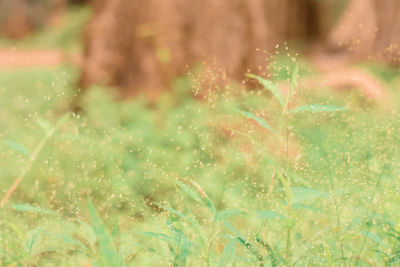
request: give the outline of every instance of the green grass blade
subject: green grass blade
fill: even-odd
[[[236,240],[234,239],[232,240],[231,240],[226,244],[221,256],[220,261],[218,266],[221,267],[227,266],[228,264],[234,260],[236,252]]]
[[[197,201],[203,205],[208,207],[214,213],[216,213],[216,209],[213,203],[209,197],[203,192],[201,188],[196,187],[196,189],[193,188],[185,184],[178,181],[175,181],[175,183],[182,191],[186,193],[193,199]],[[194,184],[195,186],[198,184]]]
[[[292,96],[293,91],[297,85],[298,73],[298,67],[297,64],[293,71],[290,80],[290,87],[289,92],[286,98],[285,104],[283,108],[283,113],[286,113],[288,109],[289,104],[291,96]]]
[[[290,90],[289,97],[290,97],[293,91],[297,85],[298,75],[299,69],[298,65],[296,65],[292,73],[290,80]]]
[[[270,210],[263,210],[265,211],[260,211],[255,214],[257,214],[259,218],[269,220],[277,218],[281,218],[283,216],[281,215],[280,214]]]
[[[217,221],[223,221],[228,218],[235,215],[245,215],[246,213],[246,212],[238,210],[223,210],[218,212],[217,213],[215,219]]]
[[[8,146],[10,148],[20,153],[26,157],[29,157],[30,155],[30,154],[26,148],[23,145],[10,140],[3,140],[4,144]]]
[[[171,207],[164,205],[160,203],[156,202],[155,204],[159,207],[169,212],[169,214],[172,214],[182,218],[186,217],[185,216],[184,214]]]
[[[25,247],[25,249],[29,255],[33,255],[32,254],[33,247],[35,243],[38,238],[39,235],[42,230],[42,226],[36,227],[33,231],[31,238],[28,240],[26,240]]]
[[[315,113],[320,112],[318,113],[325,112],[330,113],[339,112],[347,110],[347,107],[345,107],[330,105],[311,104],[309,105],[301,106],[294,108],[289,111],[289,113],[309,112]]]
[[[11,204],[10,206],[14,209],[20,212],[28,212],[41,214],[52,215],[56,215],[57,213],[55,211],[38,207],[27,204]]]
[[[252,74],[248,73],[250,74],[246,74],[247,77],[257,80],[262,86],[273,94],[278,100],[283,107],[285,103],[284,98],[277,85],[275,84],[271,81],[267,79],[265,79],[259,76]]]
[[[251,113],[246,111],[238,110],[242,115],[246,117],[254,120],[262,127],[273,132],[273,133],[277,134],[277,132],[271,127],[267,121],[262,118],[259,117]]]
[[[163,241],[168,243],[168,244],[177,246],[179,242],[177,239],[171,236],[165,234],[152,232],[138,232],[138,234],[144,235],[146,236],[155,238]]]
[[[328,193],[318,190],[310,188],[302,187],[291,187],[292,197],[292,204],[304,202],[311,202],[319,198],[326,198],[330,195]]]
[[[108,231],[104,223],[90,200],[88,203],[90,219],[95,233],[97,238],[100,245],[100,251],[103,258],[107,266],[121,266],[121,263],[115,247],[112,240],[111,236]]]
[[[46,134],[47,134],[51,133],[52,129],[53,128],[49,122],[43,119],[40,118],[36,120],[37,125],[38,125],[43,129]]]

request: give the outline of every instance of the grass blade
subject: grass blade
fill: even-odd
[[[16,189],[22,180],[26,175],[29,171],[40,153],[47,142],[59,128],[60,127],[69,119],[70,114],[66,113],[56,124],[51,131],[46,134],[41,141],[36,147],[35,149],[30,156],[27,165],[23,168],[21,173],[14,181],[3,197],[0,202],[0,208],[4,206],[7,201]]]
[[[308,202],[309,203],[319,198],[326,198],[330,195],[328,193],[318,190],[310,188],[302,187],[291,187],[292,197],[292,204],[304,202]]]
[[[107,266],[121,266],[121,263],[111,237],[104,223],[90,200],[88,203],[90,219],[95,233],[98,241],[100,245],[100,252]]]
[[[138,233],[146,236],[155,238],[163,241],[168,243],[168,244],[177,246],[179,242],[178,241],[177,239],[171,236],[165,234],[152,232],[138,232]]]
[[[290,92],[289,96],[290,96],[297,85],[298,75],[299,69],[298,65],[296,65],[292,73],[290,80]]]
[[[26,148],[23,145],[10,140],[3,140],[4,144],[8,146],[10,148],[20,153],[26,157],[29,157],[30,155],[30,154]]]
[[[275,133],[276,134],[278,133],[269,125],[267,121],[262,118],[259,117],[251,113],[246,111],[238,110],[238,112],[239,112],[246,117],[254,120],[262,127]]]
[[[42,214],[51,215],[55,215],[57,214],[55,211],[38,207],[27,204],[14,204],[10,205],[12,208],[20,212],[28,212]]]
[[[257,80],[262,86],[273,94],[278,100],[283,107],[285,103],[284,98],[277,85],[273,83],[273,82],[269,80],[253,74],[246,74],[247,77]]]
[[[287,112],[291,96],[292,96],[293,91],[297,85],[298,74],[298,70],[299,70],[297,65],[296,64],[295,68],[292,73],[290,80],[290,87],[289,92],[286,98],[285,104],[283,108],[283,114]]]
[[[327,113],[339,112],[347,110],[347,107],[329,105],[311,104],[309,105],[301,106],[294,108],[289,111],[289,113],[309,112],[315,113],[320,112],[329,112]]]
[[[211,200],[206,194],[200,187],[198,184],[193,181],[191,181],[194,186],[197,189],[194,189],[187,185],[178,181],[175,181],[175,183],[182,191],[186,193],[193,199],[197,201],[203,205],[208,207],[214,214],[216,213],[216,209],[214,205]]]
[[[237,240],[233,239],[226,244],[221,256],[220,261],[218,266],[221,267],[227,266],[228,264],[234,260],[236,252],[236,241]]]

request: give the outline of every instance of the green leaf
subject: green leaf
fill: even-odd
[[[243,215],[247,213],[239,210],[221,210],[223,211],[219,211],[216,215],[216,221],[224,220],[232,216],[237,215]]]
[[[185,216],[184,214],[171,207],[163,205],[160,203],[156,202],[157,206],[167,211],[171,214],[173,214],[179,217],[184,218]]]
[[[277,173],[278,177],[279,178],[284,190],[286,197],[287,202],[290,203],[292,202],[293,195],[292,188],[290,186],[290,182],[287,176],[286,176],[281,172],[278,171]]]
[[[318,190],[310,188],[302,187],[291,187],[292,196],[292,200],[291,202],[292,204],[304,202],[310,202],[315,200],[318,198],[324,198],[328,197],[328,193]]]
[[[181,190],[185,192],[192,198],[205,206],[206,206],[214,213],[216,213],[216,209],[210,198],[206,195],[204,196],[200,196],[200,195],[197,191],[197,189],[192,188],[185,184],[178,181],[175,181],[175,183]]]
[[[287,112],[288,107],[289,105],[290,99],[292,95],[293,91],[295,88],[297,84],[298,72],[298,67],[296,64],[295,68],[292,73],[290,80],[290,87],[289,92],[286,98],[285,104],[283,108],[283,112]]]
[[[378,235],[368,231],[360,231],[361,235],[362,235],[374,241],[382,246],[386,248],[390,248]]]
[[[311,211],[316,213],[321,211],[321,210],[317,208],[310,205],[308,205],[300,203],[294,203],[293,205],[292,203],[292,208],[300,210],[300,209],[307,210]]]
[[[268,80],[256,75],[250,73],[245,75],[248,77],[257,80],[263,87],[271,92],[278,100],[283,107],[285,103],[284,98],[277,85],[272,82],[273,81]]]
[[[56,129],[60,128],[62,125],[68,121],[71,115],[70,113],[65,113],[57,122],[55,126]]]
[[[264,211],[261,211],[257,212],[258,217],[262,219],[268,219],[268,220],[277,218],[281,218],[283,216],[273,211],[267,210]]]
[[[290,93],[289,95],[290,97],[293,91],[297,85],[298,75],[299,69],[298,65],[296,65],[292,73],[290,81]]]
[[[121,266],[121,263],[111,237],[104,223],[95,208],[89,199],[88,203],[90,219],[95,233],[98,241],[100,245],[100,252],[107,266]]]
[[[179,245],[179,240],[173,237],[162,233],[146,232],[137,232],[140,234],[155,238],[163,241],[166,242],[171,245],[175,245],[175,246]]]
[[[36,123],[44,130],[46,134],[50,134],[53,130],[53,128],[49,122],[43,119],[40,119],[40,118],[36,120]]]
[[[262,238],[257,237],[256,240],[259,243],[268,251],[269,255],[269,256],[265,258],[267,259],[269,258],[271,262],[271,266],[275,267],[276,266],[278,265],[278,261],[272,248],[268,243],[261,239]]]
[[[32,235],[30,239],[26,240],[25,247],[26,253],[27,251],[29,255],[33,255],[32,254],[33,247],[40,234],[42,230],[42,226],[39,226],[32,231]]]
[[[61,237],[64,242],[69,244],[76,245],[82,248],[86,248],[86,246],[81,242],[71,237],[67,234],[62,234]]]
[[[289,111],[289,113],[308,112],[314,112],[312,113],[321,112],[339,112],[347,110],[347,107],[343,107],[330,105],[311,104],[309,105],[301,106],[294,108]]]
[[[264,128],[273,132],[276,134],[278,133],[268,124],[268,122],[261,118],[251,113],[246,111],[238,110],[238,112],[239,112],[246,117],[254,120],[261,126]]]
[[[22,154],[27,157],[30,155],[30,154],[26,148],[23,145],[10,140],[6,140],[2,142],[10,148]]]
[[[234,239],[232,240],[231,240],[226,244],[221,256],[219,264],[219,267],[227,266],[228,264],[234,260],[236,252],[236,240]]]
[[[56,213],[55,211],[38,207],[27,204],[11,204],[10,206],[14,209],[20,212],[28,212],[44,214],[51,215],[55,215]]]

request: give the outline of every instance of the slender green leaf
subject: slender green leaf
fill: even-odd
[[[378,235],[368,231],[361,231],[360,234],[374,241],[380,245],[386,248],[390,248]]]
[[[179,244],[178,239],[177,239],[173,237],[162,233],[146,232],[137,232],[140,234],[155,238],[163,241],[168,243],[168,244],[177,246]]]
[[[277,172],[278,178],[279,178],[285,192],[287,202],[290,203],[292,202],[293,194],[292,190],[290,186],[290,182],[288,178],[281,172]]]
[[[318,198],[324,198],[328,197],[329,194],[325,192],[318,190],[310,188],[302,187],[291,187],[292,197],[292,204],[303,202],[310,202],[315,200]]]
[[[173,214],[177,216],[182,218],[185,217],[184,214],[171,207],[160,204],[162,203],[157,203],[156,201],[157,206],[167,211],[171,214]]]
[[[222,221],[232,216],[237,215],[243,215],[247,213],[239,210],[221,210],[223,211],[219,211],[216,215],[216,220],[219,221],[221,220]]]
[[[276,134],[277,132],[269,125],[267,121],[264,120],[264,119],[257,116],[251,113],[246,111],[238,110],[238,112],[239,112],[246,117],[254,120],[261,126],[264,128],[273,132]]]
[[[57,129],[62,126],[62,125],[68,121],[71,115],[70,113],[67,113],[63,115],[57,122],[55,126],[56,130]]]
[[[246,74],[247,77],[257,80],[263,87],[271,92],[278,100],[283,107],[285,103],[284,98],[277,85],[273,83],[273,82],[269,80],[253,74]]]
[[[272,248],[269,244],[261,239],[262,238],[257,237],[256,240],[258,242],[268,251],[269,255],[267,258],[270,258],[271,262],[271,264],[273,267],[278,265],[278,261]]]
[[[83,243],[73,238],[67,234],[62,234],[61,237],[64,242],[67,243],[74,245],[76,245],[80,247],[85,249],[86,247]]]
[[[312,113],[321,112],[339,112],[347,110],[347,109],[348,108],[344,107],[329,105],[311,104],[309,105],[308,105],[296,107],[290,110],[289,113],[308,112],[314,112]]]
[[[89,209],[89,213],[91,222],[98,241],[100,245],[100,251],[103,258],[107,266],[121,266],[121,263],[115,247],[112,240],[111,236],[108,231],[104,223],[95,208],[90,200],[88,204]]]
[[[193,199],[201,203],[202,203],[202,198],[196,191],[196,190],[181,182],[177,181],[175,181],[175,183],[182,191],[186,193]]]
[[[297,84],[298,72],[298,66],[296,65],[292,73],[290,80],[290,87],[289,92],[286,98],[285,104],[283,108],[283,112],[287,112],[288,107],[289,105],[290,99],[292,95],[293,91],[295,88]]]
[[[175,181],[175,184],[178,185],[179,188],[186,193],[192,198],[205,206],[206,206],[214,213],[216,213],[216,209],[210,198],[203,192],[204,195],[201,196],[198,192],[198,189],[195,189],[185,184],[178,181]]]
[[[2,142],[10,148],[18,152],[27,157],[31,156],[30,155],[30,154],[26,148],[23,145],[10,140],[6,140]]]
[[[53,128],[49,122],[43,119],[40,119],[40,118],[36,120],[36,123],[44,130],[46,134],[50,134],[52,132]]]
[[[33,255],[32,254],[33,247],[35,243],[38,238],[40,233],[42,230],[42,226],[39,226],[32,231],[32,235],[30,239],[26,240],[25,246],[25,250],[27,251],[29,255]]]
[[[298,76],[299,68],[297,64],[296,65],[292,73],[290,80],[290,90],[289,97],[290,97],[293,91],[297,85]]]
[[[38,207],[27,204],[11,204],[10,206],[14,209],[20,212],[29,212],[43,214],[51,215],[55,215],[56,213],[55,211]]]
[[[273,211],[269,210],[264,210],[266,211],[260,211],[255,214],[257,214],[259,218],[264,219],[270,220],[271,219],[280,218],[283,216]]]
[[[236,252],[236,240],[234,239],[232,240],[231,240],[226,244],[221,256],[219,264],[219,267],[223,267],[226,266],[234,260]]]

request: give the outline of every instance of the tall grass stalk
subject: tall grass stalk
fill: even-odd
[[[46,130],[46,134],[36,147],[33,152],[30,156],[28,160],[28,162],[22,170],[20,174],[14,181],[3,197],[0,202],[0,208],[4,206],[7,201],[16,189],[26,175],[32,167],[34,162],[35,162],[45,145],[48,141],[55,133],[61,125],[65,123],[69,116],[69,114],[66,114],[63,118],[59,120],[55,126],[50,129],[44,129]]]

